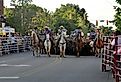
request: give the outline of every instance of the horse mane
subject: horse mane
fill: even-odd
[[[36,32],[33,32],[32,34],[33,42],[35,43],[36,42],[36,38],[38,38],[39,42],[41,41],[42,43],[42,41],[39,36]]]
[[[33,42],[35,45],[36,39],[35,32],[34,34],[33,32],[32,37]]]

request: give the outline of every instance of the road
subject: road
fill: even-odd
[[[108,73],[103,72],[102,73],[100,69],[101,67],[101,59],[93,56],[82,56],[79,58],[77,58],[73,56],[67,56],[67,58],[60,58],[57,56],[53,55],[53,56],[49,58],[48,56],[44,55],[43,55],[40,57],[33,57],[31,52],[25,52],[23,53],[13,54],[0,57],[0,82],[113,82],[113,78],[111,77],[111,73],[107,72]]]

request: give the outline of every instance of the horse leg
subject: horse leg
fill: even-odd
[[[50,54],[48,50],[47,53],[48,57],[50,57]]]
[[[100,58],[102,56],[103,50],[101,47],[99,50],[99,56],[98,57]]]
[[[32,46],[32,56],[34,56],[34,48]]]
[[[37,56],[37,52],[38,52],[36,47],[34,51],[35,56]]]
[[[95,50],[93,46],[92,49],[93,54],[95,54]]]
[[[57,54],[56,49],[56,47],[54,47],[55,54]]]
[[[79,57],[79,50],[77,53],[77,57]]]
[[[34,49],[33,51],[33,56],[35,56]]]
[[[33,56],[36,56],[36,49],[37,48],[33,47]]]
[[[51,47],[51,41],[49,44],[49,57],[51,57],[50,53]]]
[[[62,57],[64,57],[64,43],[62,46]]]
[[[98,48],[96,48],[96,57],[99,57],[100,54],[99,53],[100,49]]]
[[[77,55],[78,58],[79,56],[79,49],[80,48],[76,47]]]
[[[60,57],[62,57],[62,46],[60,46]]]
[[[94,47],[94,51],[96,58],[97,56],[98,53],[97,52],[97,47]]]
[[[62,44],[62,51],[61,49],[62,54],[61,54],[64,59],[65,56],[65,46],[66,48],[65,44]]]
[[[38,56],[40,56],[40,47],[38,47]]]

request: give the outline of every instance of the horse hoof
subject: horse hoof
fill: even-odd
[[[62,55],[59,56],[62,57]]]
[[[35,56],[34,53],[33,56]]]
[[[81,56],[76,56],[78,58]]]
[[[40,56],[41,55],[37,56],[40,57]]]
[[[101,56],[97,56],[100,58],[101,58]]]
[[[98,57],[98,55],[94,55],[97,57]]]
[[[67,58],[65,56],[62,58]]]

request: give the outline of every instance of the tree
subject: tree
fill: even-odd
[[[117,28],[117,30],[121,31],[121,8],[120,8],[116,6],[114,8],[116,12],[115,17],[114,15],[115,19],[114,22]],[[121,0],[116,0],[117,3],[121,5]]]
[[[56,9],[57,10],[53,13],[54,12],[49,12],[47,9],[39,7],[33,4],[28,4],[32,1],[30,0],[12,0],[12,3],[14,3],[15,8],[11,9],[6,9],[5,12],[6,17],[7,15],[7,20],[10,24],[11,25],[16,28],[17,31],[23,33],[24,33],[30,29],[33,29],[34,27],[38,27],[38,29],[42,29],[45,25],[47,25],[52,28],[56,30],[54,31],[57,31],[58,27],[62,25],[67,28],[67,29],[70,34],[70,31],[74,30],[76,28],[81,26],[85,32],[86,33],[88,31],[90,22],[87,19],[87,14],[85,9],[84,8],[80,9],[78,5],[72,4],[61,5],[61,7]],[[24,3],[27,1],[28,1],[28,3]],[[22,3],[22,7],[21,5]],[[21,2],[22,1],[24,2]]]
[[[53,26],[56,27],[56,31],[60,25],[63,25],[65,28],[66,26],[66,28],[69,32],[80,26],[83,28],[87,27],[88,26],[87,22],[88,23],[86,10],[84,8],[80,9],[78,5],[72,4],[68,4],[64,5],[61,5],[61,7],[56,9],[56,10],[53,15],[54,19],[53,17]]]
[[[28,8],[29,3],[31,3],[32,2],[32,0],[11,0],[11,2],[12,4],[11,5],[15,6],[15,8],[13,9],[13,16],[12,18],[11,21],[13,21],[12,24],[11,24],[13,27],[15,27],[18,32],[24,33],[27,30],[26,28],[28,28],[28,26],[26,26],[26,23],[29,21],[29,19],[28,20],[26,14],[28,14],[28,13],[26,13],[27,12],[27,8]],[[9,22],[10,22],[10,19]],[[28,16],[29,17],[29,16]]]
[[[117,3],[121,5],[121,0],[116,0]]]

